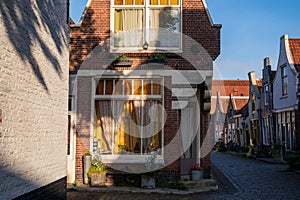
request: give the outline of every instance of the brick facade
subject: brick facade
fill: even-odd
[[[43,186],[50,186],[60,180],[60,184],[56,185],[58,193],[54,194],[52,199],[57,199],[58,195],[65,198],[67,138],[67,110],[68,88],[68,59],[69,55],[68,46],[67,1],[62,0],[52,1],[19,1],[0,1],[0,8],[0,95],[0,110],[2,110],[2,118],[0,140],[0,193],[1,199],[11,199],[32,191],[36,191]],[[34,192],[30,194],[33,200]],[[48,189],[44,187],[44,194]]]
[[[84,16],[79,25],[71,24],[70,61],[70,73],[76,74],[81,71],[102,70],[108,65],[108,69],[119,71],[126,70],[131,70],[141,68],[148,59],[150,53],[125,53],[132,61],[132,65],[127,67],[114,67],[110,65],[112,60],[109,53],[110,21],[110,0],[91,0],[86,8]],[[212,72],[212,63],[220,53],[220,30],[221,26],[212,24],[204,4],[203,0],[185,0],[182,4],[182,31],[185,35],[183,38],[183,49],[181,54],[165,53],[164,55],[168,58],[166,69],[179,70],[207,70]],[[86,149],[90,148],[90,131],[89,126],[91,114],[91,82],[93,75],[86,75],[84,76],[78,76],[77,109],[77,120],[76,129],[80,138],[77,142],[76,151],[76,180],[82,183],[82,169],[81,158]],[[174,142],[170,147],[172,151],[180,151],[181,139],[174,139],[179,128],[181,119],[180,110],[172,109],[172,101],[176,100],[172,94],[171,88],[174,87],[171,76],[164,76],[165,88],[169,88],[164,93],[164,107],[167,113],[167,120],[164,129],[164,145]],[[211,148],[205,139],[209,123],[209,110],[204,110],[203,105],[204,101],[203,96],[205,90],[210,90],[211,85],[207,87],[204,83],[196,88],[201,91],[197,93],[198,99],[201,103],[200,108],[201,114],[200,129],[200,143],[204,148],[201,164],[205,171],[205,177],[210,177],[210,162],[209,149]],[[165,161],[167,165],[161,172],[163,176],[172,179],[178,179],[180,175],[180,158],[169,163],[166,156]],[[95,55],[97,52],[106,55],[97,59],[90,59],[92,50]],[[200,49],[194,50],[193,42],[200,44]]]

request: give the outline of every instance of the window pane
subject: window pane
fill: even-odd
[[[125,5],[133,5],[133,0],[125,0]]]
[[[122,5],[123,4],[123,0],[114,0],[114,4],[117,5]]]
[[[124,95],[132,95],[132,80],[124,80]]]
[[[168,5],[168,0],[160,0],[160,5]]]
[[[144,0],[135,0],[135,5],[143,5],[144,4]]]
[[[96,95],[103,95],[104,93],[103,92],[104,84],[104,80],[101,80],[99,81],[98,82],[96,91]]]
[[[151,95],[151,81],[149,80],[144,80],[143,87],[143,94],[146,95]]]
[[[153,90],[153,95],[160,95],[161,93],[160,89],[161,91],[161,87],[160,80],[153,80],[153,86],[152,84]]]
[[[151,9],[150,12],[150,46],[153,47],[179,47],[180,41],[179,35],[180,29],[180,14],[179,9]]]
[[[156,151],[160,154],[161,144],[161,136],[162,122],[161,117],[162,111],[161,102],[156,100],[151,100],[153,101],[144,101],[143,108],[143,153],[149,153],[152,151]]]
[[[114,13],[115,18],[114,21],[114,46],[119,47],[135,47],[142,46],[143,42],[143,10],[141,9],[116,9]]]
[[[170,0],[170,4],[173,5],[179,5],[179,0]]]
[[[114,94],[118,95],[122,95],[123,93],[123,80],[115,80],[115,87]]]
[[[150,5],[158,5],[158,0],[150,0]]]
[[[106,95],[110,95],[113,94],[113,80],[106,80],[105,83],[106,83],[105,88],[105,93]]]
[[[140,80],[134,80],[134,95],[142,95],[142,81]]]

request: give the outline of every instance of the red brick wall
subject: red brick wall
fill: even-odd
[[[203,56],[197,58],[198,54],[191,53],[191,45],[192,41],[188,39],[183,39],[183,51],[182,56],[192,60],[192,64],[178,55],[172,54],[165,54],[168,58],[168,66],[174,69],[181,70],[194,69],[195,63],[199,69],[212,69],[212,61],[215,60],[220,53],[220,26],[211,26],[210,22],[201,0],[183,0],[183,11],[182,13],[183,33],[198,42],[209,53],[201,52]],[[80,27],[71,27],[70,52],[70,73],[77,73],[81,63],[85,60],[90,52],[97,46],[101,52],[107,52],[109,55],[109,45],[106,39],[109,38],[110,28],[110,0],[93,0],[88,9]],[[77,118],[77,126],[78,136],[76,150],[76,179],[82,182],[82,156],[89,148],[89,139],[90,129],[89,129],[91,102],[91,77],[86,78],[79,77],[78,81]],[[168,114],[167,122],[164,128],[165,134],[164,142],[166,146],[175,136],[180,122],[180,111],[176,110],[172,110],[171,106],[172,95],[170,90],[166,90],[164,95],[165,107]],[[142,63],[146,61],[150,53],[132,53],[127,55],[134,61],[130,69],[134,69]],[[178,158],[175,162],[167,163],[169,165],[163,170],[166,176],[177,176],[176,172],[180,172],[180,162]],[[205,137],[209,122],[209,113],[204,113],[201,109],[201,144]],[[210,156],[208,155],[200,160],[204,168],[206,177],[210,176]],[[108,64],[106,60],[99,60],[99,61],[83,67],[80,69],[102,69],[100,63]],[[171,79],[169,77],[165,79],[165,86],[171,87]],[[174,148],[173,151],[179,151],[179,148]],[[176,144],[181,145],[179,139]],[[119,68],[120,71],[127,68]],[[204,87],[200,88],[203,92]]]
[[[80,27],[72,27],[71,30],[70,51],[71,55],[71,61],[75,61],[79,64],[70,68],[70,73],[76,73],[82,62],[96,45],[103,45],[104,41],[110,36],[110,0],[93,0],[90,5],[87,11]],[[192,38],[205,48],[214,61],[220,53],[220,26],[211,26],[210,22],[202,1],[200,0],[183,0],[182,24],[183,32],[186,35]],[[167,59],[174,67],[178,67],[182,69],[186,69],[187,62],[186,62],[178,57],[176,58]],[[135,54],[133,56],[147,56],[150,54]],[[186,46],[185,52],[190,52],[190,46]],[[203,64],[204,69],[207,65]],[[173,62],[172,59],[176,59]],[[187,45],[184,41],[182,42]],[[192,69],[191,65],[189,68]],[[210,68],[213,67],[209,65]]]

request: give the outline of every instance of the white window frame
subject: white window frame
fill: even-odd
[[[149,17],[150,9],[157,8],[179,8],[180,14],[179,36],[180,35],[179,47],[151,47],[151,46],[147,49],[143,49],[143,47],[115,47],[114,44],[114,40],[111,36],[110,43],[110,52],[118,53],[131,52],[155,52],[159,53],[168,52],[181,53],[182,51],[182,31],[183,23],[182,18],[183,20],[182,13],[182,0],[177,0],[179,1],[179,5],[170,5],[170,1],[171,0],[168,0],[169,4],[169,5],[150,5],[150,0],[144,0],[144,5],[114,5],[114,0],[111,0],[110,5],[110,26],[111,34],[113,37],[114,33],[114,13],[115,9],[121,8],[134,9],[143,9],[145,18],[144,16],[143,38],[143,43],[144,45],[146,41],[150,46],[149,42],[150,40],[149,31],[145,31],[149,28]],[[159,0],[157,1],[160,2]]]
[[[94,127],[95,100],[111,100],[113,99],[118,100],[147,100],[154,99],[161,100],[162,106],[164,108],[164,89],[163,85],[164,81],[164,78],[159,76],[133,76],[129,77],[117,76],[104,76],[100,77],[93,77],[92,80],[91,106],[90,139],[90,152],[93,152]],[[161,81],[161,95],[142,95],[127,95],[96,95],[97,84],[100,79],[118,79],[123,80],[127,79],[134,80],[152,80],[156,79]],[[149,154],[136,154],[130,155],[114,154],[112,151],[112,154],[101,154],[104,163],[146,163],[146,158],[148,158]],[[158,163],[163,163],[164,155],[164,125],[162,122],[161,137],[161,154],[157,154]],[[162,119],[164,119],[164,112],[162,112]]]

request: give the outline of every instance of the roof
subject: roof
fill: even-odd
[[[237,110],[241,109],[245,104],[247,104],[249,97],[249,80],[213,80],[212,83],[212,88],[211,109],[211,115],[215,112],[217,104],[217,92],[218,94],[219,104],[221,112],[226,113],[228,113],[227,112],[230,96],[231,95],[234,102],[235,106]]]
[[[288,42],[289,40],[289,45],[292,56],[293,57],[294,65],[297,71],[300,72],[300,39],[289,39]]]

